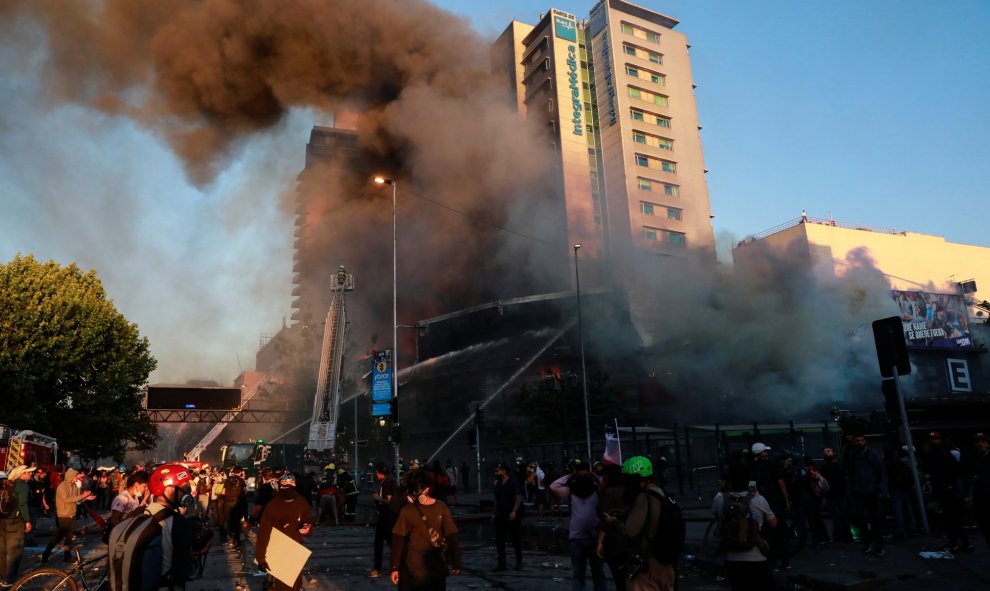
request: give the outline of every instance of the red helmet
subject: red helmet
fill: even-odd
[[[165,488],[169,486],[182,486],[192,480],[188,470],[183,466],[175,464],[165,464],[155,469],[149,478],[148,488],[151,494],[156,496],[164,494]]]

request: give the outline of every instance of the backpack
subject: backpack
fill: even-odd
[[[0,518],[9,518],[15,516],[18,512],[19,508],[14,487],[14,483],[9,480],[5,480],[0,488]]]
[[[765,543],[760,536],[758,523],[755,519],[751,519],[751,502],[755,495],[750,491],[743,495],[736,495],[729,493],[723,495],[724,502],[719,519],[721,526],[720,532],[719,549],[723,552],[746,552],[757,546],[764,550]]]
[[[239,477],[235,476],[231,476],[223,483],[223,493],[225,501],[237,501],[240,497],[244,489],[244,481]]]
[[[679,556],[683,553],[686,535],[686,525],[680,507],[672,497],[662,491],[646,489],[648,495],[658,499],[662,505],[656,529],[657,535],[649,540],[650,555],[661,564],[676,564]],[[650,520],[648,514],[647,524]]]
[[[110,591],[144,591],[150,589],[157,589],[160,585],[162,555],[162,522],[174,513],[168,509],[164,509],[153,515],[143,513],[125,519],[110,531],[108,554],[108,579]]]

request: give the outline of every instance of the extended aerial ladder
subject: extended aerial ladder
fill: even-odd
[[[346,292],[354,290],[354,278],[341,265],[331,281],[332,299],[326,319],[318,379],[308,440],[308,449],[315,451],[325,451],[333,449],[340,406],[340,376],[346,327]]]
[[[222,421],[217,423],[186,455],[187,461],[199,461],[201,454],[219,435],[227,425],[235,420],[237,416],[268,380],[267,376],[265,379],[258,380],[254,385],[241,393],[241,402],[237,408],[226,413]]]

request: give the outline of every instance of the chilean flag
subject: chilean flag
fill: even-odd
[[[605,446],[604,459],[605,463],[620,465],[622,464],[621,446],[618,431],[617,419],[615,419],[613,424],[606,426],[605,433]]]

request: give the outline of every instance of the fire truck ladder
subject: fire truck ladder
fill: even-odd
[[[354,290],[354,279],[341,264],[331,283],[332,299],[326,319],[320,366],[308,441],[308,449],[316,451],[325,451],[333,448],[340,404],[339,386],[346,325],[346,292]]]
[[[242,393],[240,405],[235,409],[230,411],[225,414],[221,422],[217,423],[188,453],[186,457],[189,461],[199,461],[201,454],[219,435],[227,425],[235,420],[237,416],[244,408],[247,404],[268,381],[268,376],[258,381],[253,387]]]

